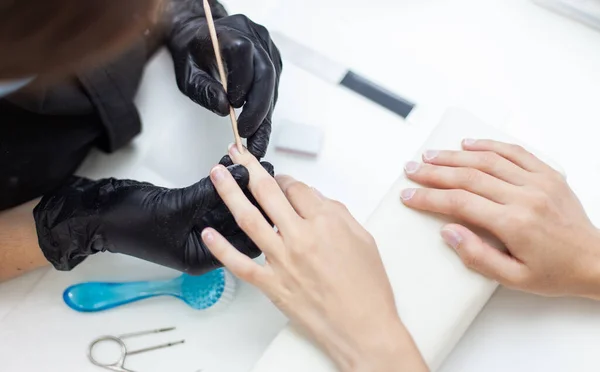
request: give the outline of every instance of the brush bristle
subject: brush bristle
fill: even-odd
[[[236,279],[227,269],[222,269],[223,275],[224,284],[224,288],[220,298],[215,304],[207,310],[221,310],[231,304],[235,298],[236,291],[237,287]]]

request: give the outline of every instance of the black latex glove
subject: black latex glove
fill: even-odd
[[[259,256],[261,252],[238,226],[230,212],[220,198],[209,178],[204,179],[192,186],[180,189],[168,189],[137,181],[109,179],[94,181],[74,177],[72,181],[51,195],[45,196],[34,210],[34,214],[40,247],[48,260],[58,270],[70,270],[94,253],[106,251],[125,254],[194,275],[200,275],[222,266],[201,241],[201,233],[205,227],[215,228],[243,253],[253,258]],[[247,188],[249,177],[248,170],[239,164],[227,168],[252,202],[256,204]],[[262,164],[273,175],[273,167],[268,163]]]
[[[225,92],[220,82],[213,48],[200,0],[175,0],[173,15],[174,22],[168,44],[174,59],[177,82],[180,90],[195,102],[216,113],[224,116],[229,114],[229,106],[232,105],[236,108],[244,107],[238,121],[240,135],[248,139],[247,144],[248,150],[259,159],[265,156],[271,132],[271,119],[278,96],[278,88],[282,65],[281,57],[266,28],[253,22],[243,15],[227,16],[220,4],[213,1],[215,23],[228,78],[228,93]]]

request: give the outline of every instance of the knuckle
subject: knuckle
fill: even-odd
[[[538,212],[543,213],[549,210],[551,201],[549,197],[544,192],[540,191],[536,191],[531,193],[528,197],[528,202],[534,212]]]
[[[365,229],[364,229],[360,232],[363,238],[366,243],[372,246],[377,246],[377,243],[375,239],[371,233],[370,233]]]
[[[521,146],[516,144],[510,144],[509,146],[509,150],[514,153],[516,154],[523,155],[531,155],[531,153]]]
[[[269,38],[270,40],[270,33],[266,27],[260,24],[254,23],[254,27],[257,33],[263,38],[268,40]]]
[[[297,181],[293,181],[285,190],[284,192],[285,196],[289,199],[294,199],[298,198],[301,194],[305,192],[307,187],[302,183]]]
[[[248,17],[242,14],[235,14],[226,18],[224,18],[232,23],[244,23],[248,21],[249,20]]]
[[[475,169],[471,168],[464,168],[460,171],[460,175],[459,177],[461,185],[462,186],[464,187],[480,182],[482,177],[482,173],[479,171]]]
[[[259,268],[253,265],[248,265],[241,268],[240,269],[237,274],[239,277],[248,282],[254,284],[256,284],[260,282],[260,273]]]
[[[258,200],[266,200],[271,192],[273,183],[275,182],[273,178],[261,177],[256,183],[256,187],[254,187],[252,191],[255,196]]]
[[[331,224],[332,222],[330,216],[324,213],[318,213],[314,218],[314,223],[317,227],[318,228],[322,228]]]
[[[449,190],[448,201],[450,206],[452,210],[459,211],[461,211],[465,209],[467,201],[467,195],[468,193],[464,190],[451,190],[450,192]]]
[[[457,249],[460,255],[465,266],[471,269],[475,269],[475,270],[481,267],[482,262],[482,258],[478,255],[471,252],[465,249],[459,249],[461,248]]]
[[[270,79],[274,81],[276,76],[274,67],[272,63],[260,63],[256,65],[255,66],[255,74],[262,77],[262,78],[266,78]]]
[[[233,274],[244,281],[256,286],[261,287],[264,285],[264,274],[263,267],[256,264],[250,265],[241,265],[235,268],[235,271],[232,271]]]
[[[528,280],[526,276],[520,273],[513,273],[509,274],[500,274],[499,281],[505,286],[511,288],[524,288],[528,286]]]
[[[339,212],[345,213],[349,213],[349,211],[346,205],[336,200],[331,200],[330,202],[333,209]]]
[[[514,228],[515,229],[522,230],[523,227],[527,227],[532,225],[535,220],[534,216],[531,210],[525,209],[517,209],[512,213],[507,216],[505,224]]]
[[[246,232],[255,232],[258,228],[259,217],[258,212],[250,208],[245,212],[242,215],[236,218],[236,222],[241,229]]]
[[[482,152],[479,156],[479,161],[481,166],[485,169],[493,169],[498,163],[500,159],[500,156],[496,153],[489,151],[485,152]]]
[[[237,51],[245,51],[250,50],[253,48],[253,44],[248,39],[244,38],[236,37],[238,38],[234,38],[224,45],[223,47],[228,50]]]

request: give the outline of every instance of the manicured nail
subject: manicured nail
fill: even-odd
[[[212,179],[217,182],[218,182],[222,181],[225,177],[224,171],[222,166],[215,166],[211,171]]]
[[[475,144],[476,140],[474,139],[468,138],[463,140],[463,144],[467,146],[471,146],[471,145]]]
[[[405,164],[405,172],[408,174],[413,174],[417,172],[420,167],[420,163],[412,161]]]
[[[202,233],[202,238],[205,243],[210,243],[214,241],[214,234],[209,229],[205,229]]]
[[[423,156],[424,160],[429,161],[433,160],[434,159],[439,155],[439,151],[435,150],[428,150],[424,152]]]
[[[415,189],[406,189],[401,192],[401,196],[402,200],[407,201],[411,199],[415,194],[417,190]]]
[[[235,143],[231,143],[228,147],[228,152],[232,155],[240,155],[240,153],[238,149],[236,144]]]
[[[441,234],[446,243],[450,245],[452,248],[457,249],[458,247],[461,243],[463,239],[461,235],[455,231],[451,229],[442,229]]]

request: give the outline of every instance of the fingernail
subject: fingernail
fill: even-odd
[[[238,149],[236,144],[235,143],[231,143],[228,147],[228,152],[232,155],[240,155],[240,153]]]
[[[413,174],[417,172],[420,167],[420,163],[412,161],[405,164],[405,172],[408,174]]]
[[[463,142],[464,145],[469,146],[475,144],[476,140],[475,139],[467,138],[468,139],[464,139]]]
[[[416,189],[406,189],[401,192],[401,196],[402,200],[407,201],[411,199],[415,194],[416,193]]]
[[[434,159],[439,155],[439,151],[435,150],[427,150],[423,155],[424,160],[429,161],[433,160]]]
[[[217,182],[219,182],[223,180],[225,175],[224,172],[223,167],[221,166],[215,166],[211,171],[212,179]]]
[[[202,238],[205,243],[210,243],[214,241],[214,234],[209,229],[205,229],[202,233]]]
[[[455,231],[451,229],[442,229],[441,234],[446,243],[450,245],[451,247],[455,249],[459,246],[463,239],[461,235]]]

